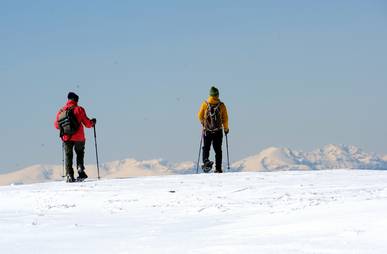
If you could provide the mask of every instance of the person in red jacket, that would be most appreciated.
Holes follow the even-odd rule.
[[[84,126],[88,128],[92,128],[96,123],[96,118],[90,119],[87,116],[84,108],[78,105],[79,96],[72,92],[68,93],[68,100],[66,104],[59,111],[56,116],[55,124],[55,128],[60,130],[61,128],[58,120],[61,113],[73,107],[73,112],[79,127],[74,134],[70,135],[62,134],[61,138],[63,142],[65,153],[65,166],[66,170],[67,182],[72,182],[76,181],[74,177],[73,162],[73,148],[75,151],[77,156],[76,160],[77,164],[78,175],[77,180],[80,181],[84,180],[88,177],[85,171],[84,161],[85,147],[85,140]]]

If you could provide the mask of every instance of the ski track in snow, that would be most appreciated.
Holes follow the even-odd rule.
[[[387,171],[336,170],[328,171],[253,173],[242,173],[183,175],[106,180],[69,184],[58,182],[0,187],[0,239],[1,253],[275,253],[387,253],[387,239],[384,235],[387,228]]]

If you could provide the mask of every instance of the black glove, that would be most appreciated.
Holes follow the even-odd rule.
[[[94,125],[96,125],[97,120],[94,118],[92,118],[91,121],[93,124]]]
[[[229,131],[228,127],[227,129],[224,129],[225,135],[228,135]]]

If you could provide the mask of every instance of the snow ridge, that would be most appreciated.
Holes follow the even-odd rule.
[[[359,148],[354,146],[330,144],[311,152],[304,152],[285,148],[271,147],[266,149],[255,155],[236,162],[232,166],[231,172],[281,171],[301,171],[331,169],[360,169],[387,170],[387,156],[382,157],[373,153],[366,153]],[[126,178],[136,176],[151,176],[181,174],[188,174],[196,172],[196,162],[170,163],[162,159],[148,160],[141,161],[133,159],[125,159],[106,163],[100,166],[100,174],[102,178],[108,178],[112,179],[121,178]],[[63,168],[61,165],[35,165],[18,171],[0,175],[0,185],[17,184],[26,184],[31,183],[62,180]],[[95,165],[87,165],[86,168],[90,178],[97,178],[97,170]]]
[[[173,164],[161,159],[139,161],[134,159],[126,159],[124,160],[119,160],[100,165],[100,176],[103,178],[114,179],[141,176],[153,176],[164,175],[185,174],[192,173],[194,168],[194,162],[189,162],[177,163]],[[5,185],[14,184],[14,185],[53,181],[59,181],[63,180],[63,165],[34,165],[14,172],[12,172],[0,175],[0,185]],[[97,169],[96,165],[86,165],[86,172],[90,178],[97,178]]]
[[[233,164],[234,171],[278,171],[283,170],[287,171],[294,170],[312,170],[335,169],[362,169],[383,170],[387,170],[387,166],[386,155],[384,158],[373,153],[366,153],[359,148],[354,146],[342,145],[335,145],[331,144],[311,152],[305,152],[293,150],[286,148],[280,148],[272,147],[264,150],[258,154],[247,158]]]

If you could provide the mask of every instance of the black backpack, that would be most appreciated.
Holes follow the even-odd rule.
[[[213,105],[207,102],[207,109],[204,121],[204,126],[205,130],[210,131],[216,131],[222,128],[222,119],[221,117],[220,106],[224,103],[220,102],[217,104]]]
[[[62,109],[59,115],[58,119],[58,123],[60,130],[60,138],[64,135],[68,135],[70,136],[74,134],[79,129],[80,125],[74,113],[74,108],[76,107],[71,107],[66,110]]]

